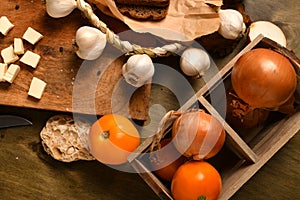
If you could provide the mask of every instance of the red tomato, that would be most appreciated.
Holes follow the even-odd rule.
[[[122,164],[127,162],[127,158],[138,146],[140,142],[140,136],[137,130],[131,121],[125,117],[120,115],[114,114],[108,114],[103,116],[95,122],[92,126],[90,130],[89,139],[89,145],[91,153],[96,159],[105,164]]]
[[[220,175],[216,169],[211,165],[207,162],[203,161],[189,161],[180,166],[174,175],[172,180],[171,187],[171,192],[175,200],[196,200],[200,199],[213,200],[217,200],[222,188],[222,183]]]

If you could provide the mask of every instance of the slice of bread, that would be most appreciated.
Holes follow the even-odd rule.
[[[158,21],[163,19],[166,17],[170,0],[115,0],[116,5],[118,9],[122,14],[134,19],[139,20],[147,20]]]
[[[161,7],[165,7],[169,5],[169,0],[115,0],[115,2],[119,4],[132,5],[139,5],[150,6]]]
[[[165,18],[167,14],[167,7],[158,7],[133,5],[117,4],[116,4],[118,9],[122,14],[137,20],[150,20],[157,21],[161,20]]]

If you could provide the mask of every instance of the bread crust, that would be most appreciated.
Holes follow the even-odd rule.
[[[76,125],[74,120],[72,116],[61,114],[62,115],[57,115],[50,117],[43,128],[40,133],[41,141],[43,147],[45,151],[55,159],[61,161],[66,162],[70,162],[80,160],[96,160],[90,153],[87,146],[86,141],[82,140],[82,138],[87,138],[91,124],[85,121],[77,121],[78,126]]]
[[[167,14],[168,7],[158,7],[150,6],[134,5],[116,4],[116,5],[118,9],[122,14],[134,19],[139,20],[148,20],[157,21],[161,20],[165,18]]]
[[[167,7],[169,4],[169,0],[115,0],[115,2],[119,4],[130,5],[139,5],[148,6],[163,7]]]

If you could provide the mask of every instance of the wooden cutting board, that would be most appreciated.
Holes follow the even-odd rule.
[[[77,57],[72,46],[72,41],[75,37],[75,33],[78,28],[84,25],[90,25],[77,8],[69,15],[63,18],[55,19],[48,16],[45,9],[45,5],[39,0],[2,0],[0,8],[0,16],[6,16],[15,26],[6,36],[0,35],[0,50],[7,47],[12,44],[15,37],[21,37],[29,26],[41,33],[45,36],[36,44],[32,45],[26,41],[24,41],[25,50],[30,50],[40,55],[41,59],[36,69],[31,68],[18,61],[14,63],[20,65],[21,70],[14,82],[10,84],[6,82],[0,82],[0,104],[3,105],[68,112],[76,112],[80,113],[101,115],[112,112],[125,114],[134,119],[144,120],[147,118],[150,90],[150,83],[137,89],[130,86],[124,82],[121,71],[121,67],[127,58],[120,52],[109,44],[100,58],[94,61],[85,61]],[[35,99],[27,95],[31,80],[34,76],[44,80],[47,84],[44,94],[40,100]],[[103,19],[113,31],[117,33],[128,29],[124,24],[107,16],[103,15],[98,18]],[[139,41],[143,41],[140,36]],[[4,62],[1,57],[0,62]]]

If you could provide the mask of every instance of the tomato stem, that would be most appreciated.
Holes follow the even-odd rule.
[[[101,136],[103,139],[108,139],[110,135],[109,131],[102,131]]]
[[[199,196],[197,200],[206,200],[206,196],[200,195],[202,196]]]

